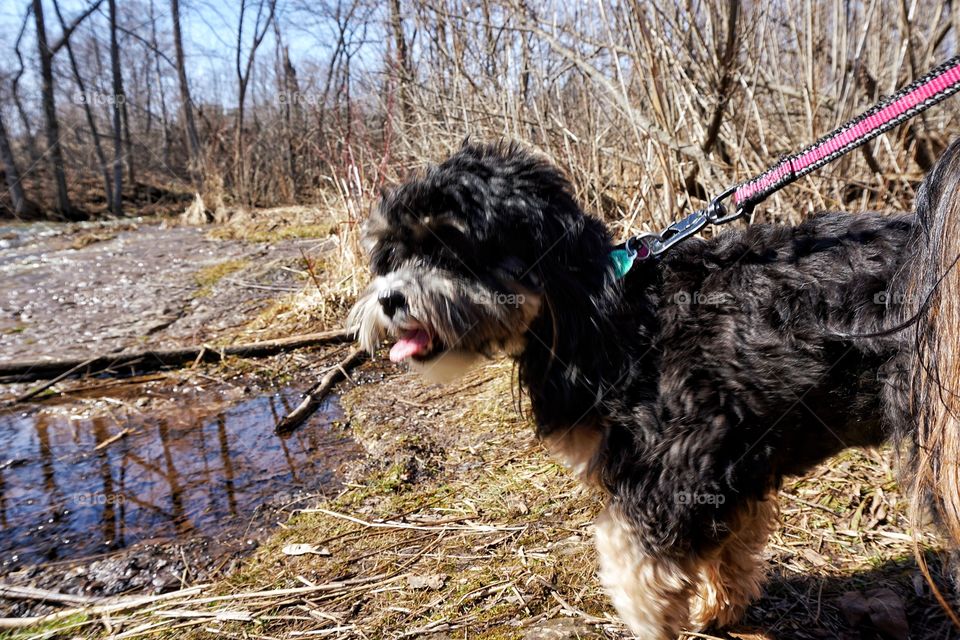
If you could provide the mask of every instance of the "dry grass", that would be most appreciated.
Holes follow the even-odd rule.
[[[251,218],[234,220],[212,233],[254,241],[262,236],[272,241],[294,237],[304,230],[325,230],[319,237],[326,241],[303,250],[303,271],[308,284],[301,292],[278,298],[247,327],[247,333],[257,335],[260,339],[341,326],[348,311],[369,279],[366,261],[360,246],[361,225],[375,198],[373,193],[362,188],[359,182],[337,181],[337,189],[318,208],[290,207],[263,212]]]

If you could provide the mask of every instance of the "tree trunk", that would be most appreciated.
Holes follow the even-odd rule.
[[[113,192],[109,169],[104,151],[102,146],[93,111],[79,67],[73,48],[67,40],[65,44],[73,75],[81,96],[88,126],[90,130],[104,182],[105,195],[109,211],[113,211]],[[58,1],[54,0],[53,6],[63,30],[66,31],[67,25],[62,15]]]
[[[166,100],[160,63],[161,58],[156,29],[156,20],[154,4],[153,0],[150,0],[149,9],[151,28],[151,42],[154,53],[154,65],[156,74],[162,125],[163,127],[163,138],[162,161],[165,167],[170,167],[170,157],[171,139],[168,114],[166,108]]]
[[[132,139],[128,114],[128,107],[125,92],[123,88],[121,75],[121,81],[120,94],[123,98],[121,103],[124,138],[125,156],[130,188],[136,189],[136,178],[133,152]]]
[[[238,104],[235,121],[234,160],[234,187],[236,194],[240,197],[245,199],[246,194],[244,186],[245,179],[244,160],[242,149],[243,145],[243,130],[245,110],[245,96],[247,85],[246,79],[241,77],[238,90]]]
[[[276,5],[276,0],[268,0],[267,8],[268,12],[265,21],[263,15],[265,3],[261,0],[258,7],[253,33],[253,37],[247,57],[245,65],[242,65],[242,53],[243,27],[246,5],[242,2],[240,11],[236,50],[236,71],[238,82],[238,104],[235,125],[234,157],[235,179],[234,189],[240,197],[249,198],[250,194],[246,193],[246,184],[245,158],[243,151],[243,127],[245,111],[245,97],[251,76],[257,50],[262,42],[274,18]]]
[[[19,93],[19,84],[26,70],[21,49],[21,43],[32,12],[32,8],[25,13],[14,47],[14,51],[18,61],[18,69],[11,82],[11,93],[18,112],[31,166],[37,165],[41,159],[40,154],[37,149],[36,140],[31,123]]]
[[[17,218],[21,217],[25,214],[26,208],[26,201],[18,170],[9,140],[7,131],[2,118],[2,113],[0,113],[0,159],[2,159],[5,176],[13,206],[14,213]]]
[[[54,82],[52,65],[53,53],[48,44],[44,21],[42,0],[32,0],[32,4],[36,27],[42,84],[42,103],[45,116],[46,135],[48,146],[49,163],[55,182],[57,203],[56,208],[61,215],[69,219],[77,219],[69,200],[60,137],[59,125],[57,117],[54,93]]]
[[[390,7],[391,15],[391,26],[394,36],[396,51],[396,65],[398,81],[398,93],[402,124],[407,127],[411,119],[412,109],[410,92],[411,68],[407,43],[404,31],[401,9],[400,0],[392,0]]]
[[[116,0],[109,0],[110,40],[110,50],[113,86],[113,98],[112,102],[113,120],[114,153],[113,166],[113,214],[119,216],[123,214],[122,205],[123,158],[121,113],[123,100],[122,77],[120,66],[120,57],[117,36]]]
[[[182,115],[184,122],[185,132],[190,159],[190,169],[198,178],[198,184],[202,179],[202,163],[199,138],[196,127],[186,73],[180,21],[180,15],[179,0],[171,0],[171,17],[173,25],[173,37],[175,50],[176,66],[180,90]]]
[[[278,60],[277,79],[281,96],[285,97],[279,102],[283,121],[283,138],[285,161],[289,187],[288,192],[289,199],[295,202],[298,194],[299,178],[295,142],[301,131],[301,118],[300,92],[296,71],[290,59],[288,46],[284,43],[278,20],[273,23],[276,41]]]

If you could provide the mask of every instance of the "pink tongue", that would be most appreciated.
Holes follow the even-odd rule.
[[[405,333],[393,346],[390,351],[390,360],[394,362],[401,362],[407,358],[426,350],[429,344],[429,334],[421,328]]]

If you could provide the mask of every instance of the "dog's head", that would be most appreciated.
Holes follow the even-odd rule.
[[[546,308],[551,297],[576,293],[559,289],[582,286],[568,283],[577,274],[584,251],[608,251],[609,241],[600,223],[583,215],[573,198],[568,182],[553,165],[513,145],[465,145],[454,156],[384,195],[364,229],[364,246],[370,257],[374,280],[351,312],[349,322],[365,348],[373,351],[384,338],[396,339],[389,353],[392,361],[409,363],[434,379],[450,378],[479,356],[491,356],[501,352],[516,356],[524,349],[529,326]],[[598,247],[582,246],[587,235]]]

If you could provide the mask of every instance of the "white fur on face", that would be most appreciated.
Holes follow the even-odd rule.
[[[377,277],[356,303],[349,313],[346,324],[348,330],[355,333],[362,348],[372,354],[379,346],[380,342],[386,337],[386,319],[383,315],[381,306],[378,300],[379,287],[377,283],[381,278]]]
[[[444,350],[427,360],[408,359],[409,366],[431,382],[448,383],[460,377],[481,357],[498,351],[513,356],[519,355],[525,346],[524,333],[540,308],[540,295],[526,291],[510,294],[491,293],[487,285],[471,280],[459,281],[445,271],[413,264],[404,265],[401,269],[376,277],[352,309],[347,320],[347,327],[356,333],[361,346],[372,353],[383,340],[415,324],[423,325]],[[382,293],[397,291],[403,294],[408,306],[392,318],[385,314],[379,300]]]

